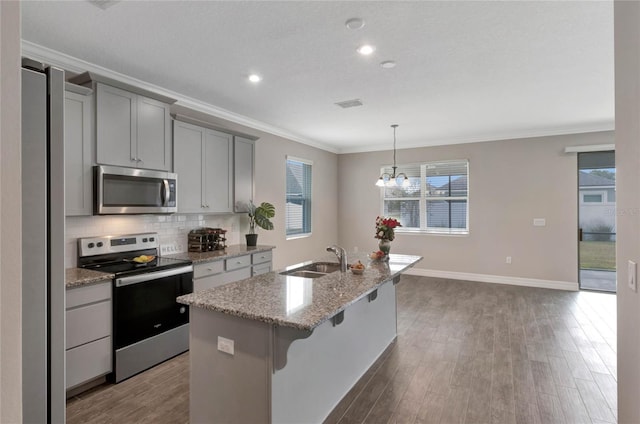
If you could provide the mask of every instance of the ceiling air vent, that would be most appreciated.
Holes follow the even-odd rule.
[[[351,99],[353,100],[348,100],[340,102],[335,103],[336,105],[341,107],[342,108],[348,108],[362,106],[363,104],[361,100],[359,99]]]
[[[103,10],[105,10],[111,7],[120,2],[120,0],[87,0],[89,3]]]

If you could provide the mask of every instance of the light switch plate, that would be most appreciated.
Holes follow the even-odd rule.
[[[220,336],[218,336],[218,340],[217,345],[218,350],[227,353],[231,355],[234,355],[234,340],[225,338]]]
[[[546,219],[544,218],[534,218],[533,221],[533,225],[536,226],[546,226]]]
[[[637,266],[636,262],[628,260],[628,285],[629,287],[632,291],[637,292]]]

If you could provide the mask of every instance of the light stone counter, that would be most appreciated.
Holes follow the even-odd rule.
[[[114,279],[114,274],[78,268],[70,268],[65,270],[66,274],[65,284],[67,289],[88,285]]]
[[[311,330],[342,311],[379,287],[384,283],[394,279],[423,258],[419,256],[391,254],[389,261],[372,261],[364,254],[352,254],[348,257],[350,264],[359,260],[367,267],[362,275],[355,275],[349,271],[345,273],[335,272],[313,279],[280,275],[281,270],[257,276],[218,287],[179,297],[179,303],[258,321],[301,330]],[[336,261],[334,256],[315,261]],[[295,268],[304,264],[298,264],[287,268]]]
[[[275,248],[274,246],[261,245],[254,247],[248,247],[245,245],[232,245],[223,250],[202,253],[194,252],[186,252],[168,255],[164,255],[164,257],[185,260],[190,260],[195,264],[208,262],[216,260],[221,260],[258,252],[269,251]],[[66,279],[65,283],[67,289],[96,283],[114,278],[114,274],[80,268],[68,268],[66,271]]]
[[[255,247],[248,247],[245,245],[230,245],[223,250],[219,250],[207,252],[185,252],[176,254],[164,255],[164,257],[185,260],[191,260],[195,264],[208,262],[218,260],[227,259],[239,256],[272,250],[276,246],[259,245]]]

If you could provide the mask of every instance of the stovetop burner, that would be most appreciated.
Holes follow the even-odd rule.
[[[146,233],[133,235],[97,237],[78,239],[78,267],[116,274],[116,276],[140,274],[185,266],[191,264],[191,260],[183,260],[158,256],[159,241],[157,233]],[[138,263],[132,260],[140,255],[155,256],[152,261],[145,263]]]
[[[103,272],[113,273],[117,275],[145,273],[146,272],[157,271],[181,266],[191,264],[191,261],[160,257],[156,257],[155,259],[147,263],[137,263],[131,260],[111,261],[104,263],[95,263],[83,265],[84,268]]]

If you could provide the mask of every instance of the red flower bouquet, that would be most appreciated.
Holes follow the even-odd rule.
[[[393,241],[395,237],[394,229],[402,226],[399,221],[394,218],[382,217],[378,216],[376,219],[376,233],[375,238],[385,240]]]

